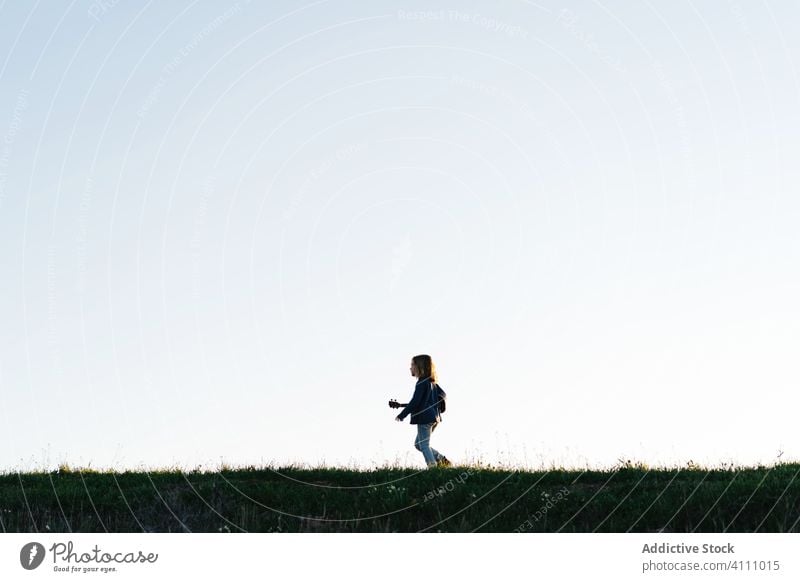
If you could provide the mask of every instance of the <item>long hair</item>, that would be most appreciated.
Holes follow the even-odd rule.
[[[431,382],[436,383],[437,381],[437,377],[435,365],[430,355],[421,354],[423,355],[417,355],[412,358],[420,373],[419,379],[430,377]]]

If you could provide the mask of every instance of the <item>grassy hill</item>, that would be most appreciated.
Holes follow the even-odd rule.
[[[0,475],[0,526],[4,532],[551,532],[800,532],[800,464],[710,469],[693,466],[651,469],[641,465],[623,464],[614,469],[577,471],[518,471],[477,465],[424,471],[393,467],[364,471],[337,468],[255,467],[214,471],[102,472],[64,467],[54,472],[12,473]]]

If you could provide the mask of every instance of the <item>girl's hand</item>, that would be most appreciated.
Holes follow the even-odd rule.
[[[399,415],[395,418],[396,421],[401,422],[404,420],[402,419],[401,419]]]

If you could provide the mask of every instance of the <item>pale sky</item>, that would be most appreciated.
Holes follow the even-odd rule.
[[[452,460],[535,466],[606,466],[624,458],[652,464],[750,463],[800,458],[796,397],[800,343],[800,165],[800,41],[795,30],[800,11],[796,2],[508,2],[141,2],[3,3],[0,7],[0,470],[33,469],[61,464],[115,468],[299,462],[371,466],[393,461],[425,467],[413,445],[415,427],[394,422],[387,399],[409,400],[416,380],[407,371],[413,354],[430,353],[449,397],[447,412],[431,443]]]

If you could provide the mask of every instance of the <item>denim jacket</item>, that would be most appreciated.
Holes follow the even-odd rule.
[[[426,424],[441,421],[441,417],[438,411],[438,404],[436,400],[434,387],[436,383],[432,383],[429,376],[420,380],[416,383],[414,393],[411,400],[398,416],[402,420],[411,413],[410,424]]]

